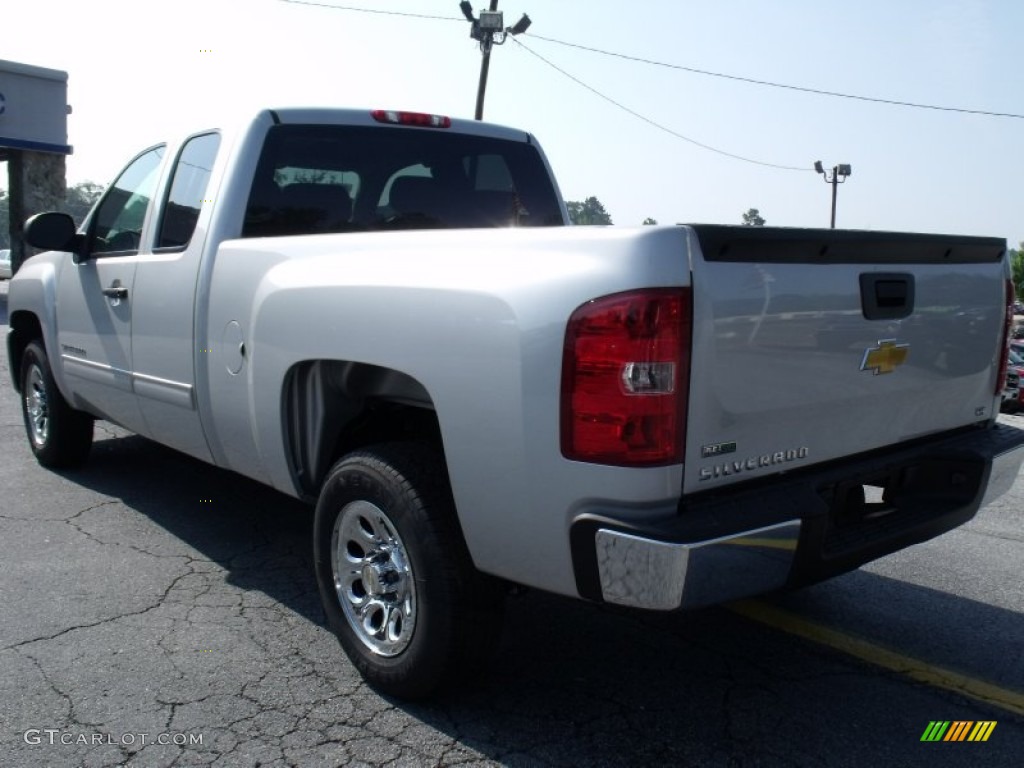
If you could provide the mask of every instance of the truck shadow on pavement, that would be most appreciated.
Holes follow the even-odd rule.
[[[198,552],[199,556],[226,569],[227,583],[240,589],[260,591],[313,623],[324,624],[312,566],[312,507],[237,474],[204,463],[146,439],[114,428],[119,437],[105,436],[98,422],[93,450],[85,468],[63,474],[72,481],[107,496],[116,498]]]
[[[912,682],[899,675],[876,669],[837,652],[762,626],[725,608],[661,615],[605,609],[567,599],[530,592],[510,599],[502,644],[491,673],[478,683],[423,705],[388,701],[358,686],[358,696],[413,723],[404,728],[438,731],[450,740],[435,765],[481,760],[504,765],[662,765],[705,764],[862,765],[877,758],[884,763],[914,761],[920,734],[931,718],[1001,719],[1003,744],[1024,748],[1024,722],[974,701]],[[257,590],[313,625],[324,626],[312,565],[312,508],[237,475],[211,467],[133,435],[105,438],[98,429],[93,456],[85,469],[64,475],[73,482],[119,500],[225,570],[227,583],[240,590]],[[799,610],[832,607],[856,631],[901,615],[911,652],[937,652],[940,663],[953,667],[979,648],[978,627],[988,627],[977,663],[990,671],[1001,658],[1019,658],[1019,614],[861,571],[774,602]],[[964,750],[952,763],[970,765],[974,758]],[[1005,682],[1024,688],[1020,668]],[[350,666],[338,648],[337,667]]]

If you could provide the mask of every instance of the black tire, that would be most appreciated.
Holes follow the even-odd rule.
[[[475,571],[457,522],[446,473],[438,451],[425,444],[384,444],[343,456],[329,472],[316,506],[314,536],[316,574],[327,622],[357,670],[379,692],[405,699],[419,699],[477,674],[491,657],[499,639],[504,597],[500,582]]]
[[[21,375],[21,405],[29,444],[39,464],[51,468],[72,468],[84,464],[90,451],[93,437],[93,418],[89,414],[73,409],[63,397],[54,380],[45,350],[41,342],[33,341],[26,348],[22,358]]]

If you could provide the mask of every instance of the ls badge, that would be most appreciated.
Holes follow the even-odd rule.
[[[909,343],[898,343],[895,339],[879,340],[878,346],[866,349],[859,371],[870,371],[875,375],[892,373],[896,368],[905,362],[909,354]]]

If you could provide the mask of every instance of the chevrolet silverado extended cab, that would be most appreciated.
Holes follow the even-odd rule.
[[[64,214],[42,213],[27,223],[26,240],[47,251],[28,260],[10,285],[8,353],[32,451],[46,467],[78,466],[89,453],[94,419],[103,418],[198,458],[315,503],[314,562],[327,622],[361,673],[382,691],[420,697],[478,667],[497,636],[504,592],[511,583],[624,606],[672,611],[810,583],[952,529],[1014,484],[1024,456],[1024,432],[996,423],[1003,383],[1012,292],[1004,241],[986,238],[699,225],[629,229],[569,227],[565,206],[537,141],[526,132],[432,115],[384,111],[285,109],[263,111],[234,130],[207,130],[145,150],[126,165],[78,231]]]

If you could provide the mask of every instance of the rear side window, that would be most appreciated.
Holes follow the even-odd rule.
[[[194,232],[202,203],[206,195],[212,168],[220,142],[220,134],[210,133],[191,138],[186,142],[177,159],[168,196],[161,220],[156,248],[182,248],[188,245]]]
[[[262,236],[371,230],[562,225],[560,207],[546,169],[537,150],[529,144],[418,128],[282,125],[270,129],[253,181],[242,236]]]

